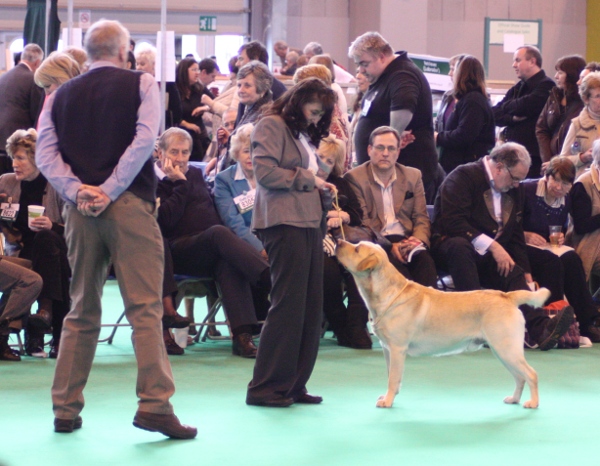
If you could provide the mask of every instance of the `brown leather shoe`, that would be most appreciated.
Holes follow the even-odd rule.
[[[250,333],[243,333],[233,337],[232,342],[232,354],[240,356],[246,358],[256,358],[257,348],[254,342]]]
[[[82,420],[81,416],[78,416],[74,419],[66,419],[54,418],[54,431],[58,433],[72,433],[73,431],[82,427]]]
[[[172,337],[169,332],[164,332],[163,337],[165,345],[166,350],[168,355],[183,355],[185,350],[178,345]]]
[[[133,425],[138,428],[152,432],[158,432],[168,437],[175,439],[194,439],[197,435],[197,430],[195,427],[182,424],[174,414],[160,414],[137,411],[133,421]]]
[[[163,315],[162,320],[163,328],[184,328],[189,326],[191,322],[187,317],[184,317],[176,313],[175,315]]]

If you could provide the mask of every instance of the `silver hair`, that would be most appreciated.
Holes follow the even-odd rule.
[[[239,153],[246,147],[250,147],[251,138],[251,134],[255,126],[251,123],[248,123],[238,127],[231,137],[230,148],[230,154],[233,159],[237,162]]]
[[[136,61],[143,57],[147,58],[149,62],[151,62],[153,67],[155,66],[157,53],[157,49],[153,46],[149,44],[144,44],[139,46],[135,53]]]
[[[158,146],[161,151],[167,151],[169,147],[173,142],[174,140],[183,141],[188,141],[190,150],[191,150],[193,145],[193,140],[188,132],[180,128],[172,127],[163,132],[158,141]]]
[[[39,45],[34,43],[30,43],[25,46],[21,55],[21,60],[28,63],[34,63],[39,60],[42,60],[44,56],[44,52]]]
[[[311,52],[315,55],[319,55],[323,54],[323,48],[321,44],[317,42],[309,42],[304,48],[303,50],[304,54]]]
[[[531,167],[531,158],[526,148],[520,144],[513,142],[508,142],[497,146],[492,150],[489,156],[492,161],[503,163],[506,167],[510,168],[514,167],[520,163],[527,167]]]
[[[390,56],[394,54],[393,50],[389,43],[377,32],[367,32],[354,40],[350,46],[348,54],[350,58],[355,58],[365,53],[375,56],[382,54],[385,56]]]
[[[263,63],[257,60],[253,60],[241,67],[237,74],[237,79],[240,80],[250,75],[254,75],[256,88],[258,94],[263,95],[270,89],[273,82],[273,78],[267,66]]]
[[[100,60],[104,58],[114,58],[119,56],[119,51],[123,46],[127,52],[129,44],[129,32],[119,21],[115,21],[102,19],[93,24],[88,30],[85,36],[84,46],[91,61]]]

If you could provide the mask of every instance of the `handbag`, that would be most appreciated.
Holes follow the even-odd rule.
[[[576,349],[580,347],[580,336],[579,323],[575,319],[566,333],[560,337],[557,343],[557,349]],[[566,306],[569,304],[564,300],[558,300],[547,305],[542,308],[550,318],[554,318],[556,314]],[[525,343],[526,347],[533,348],[537,346],[530,341],[528,333],[525,336]]]

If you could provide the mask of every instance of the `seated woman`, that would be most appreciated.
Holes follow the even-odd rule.
[[[31,316],[26,335],[26,353],[31,354],[43,352],[43,332],[51,328],[53,337],[49,356],[55,358],[58,352],[63,321],[70,308],[69,281],[71,272],[67,258],[67,248],[64,237],[64,224],[61,214],[63,202],[35,165],[35,154],[37,135],[35,129],[28,130],[18,130],[8,139],[6,149],[13,162],[14,173],[3,174],[0,178],[0,195],[5,203],[10,199],[12,203],[19,204],[18,212],[14,221],[2,228],[7,240],[6,250],[12,255],[32,261],[32,268],[43,278],[43,287],[38,298],[38,310],[36,315]],[[28,209],[29,205],[45,206],[45,212],[28,223]]]
[[[586,278],[581,259],[573,249],[557,256],[549,242],[549,226],[554,225],[566,227],[571,206],[570,192],[575,176],[575,167],[567,157],[554,157],[548,164],[544,177],[538,180],[526,180],[521,184],[524,194],[523,228],[527,245],[527,252],[533,277],[542,287],[546,287],[552,292],[550,302],[562,300],[564,295],[573,308],[580,326],[581,334],[589,338],[593,342],[600,342],[600,315],[586,284]],[[564,234],[560,233],[559,245],[564,244]]]
[[[372,349],[372,340],[366,328],[368,318],[368,311],[352,277],[341,265],[336,258],[325,253],[324,264],[324,293],[323,310],[330,327],[337,337],[338,345],[358,349]],[[331,134],[320,141],[317,153],[322,162],[331,169],[327,182],[335,185],[338,191],[339,206],[342,211],[332,210],[327,213],[327,230],[340,227],[340,222],[351,226],[356,226],[362,224],[362,209],[354,191],[348,183],[342,176],[346,158],[345,143]],[[345,284],[349,306],[345,306],[341,285],[342,281]]]
[[[579,92],[584,104],[584,108],[578,116],[573,119],[564,141],[560,155],[569,157],[576,167],[576,178],[583,174],[590,166],[592,162],[592,145],[594,141],[600,137],[600,72],[593,72],[585,76],[579,88]]]
[[[572,203],[572,216],[574,231],[572,240],[573,246],[582,260],[586,279],[592,292],[597,289],[600,284],[600,240],[600,140],[596,140],[593,145],[592,152],[593,162],[589,170],[576,180],[571,193]]]
[[[256,184],[251,156],[250,137],[255,125],[249,123],[240,126],[231,137],[230,154],[232,159],[237,163],[218,174],[215,180],[215,205],[224,224],[232,230],[238,236],[259,252],[264,259],[268,261],[268,256],[262,243],[251,230],[251,224]],[[270,304],[268,300],[268,289],[252,286],[253,301],[257,318],[260,322],[265,319]]]
[[[226,226],[230,228],[241,238],[252,246],[266,258],[266,252],[261,242],[251,230],[252,210],[256,185],[250,150],[250,137],[255,125],[250,123],[241,126],[231,137],[230,156],[237,163],[217,175],[215,182],[215,203],[221,218]]]

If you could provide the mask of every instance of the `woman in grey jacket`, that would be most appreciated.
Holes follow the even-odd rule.
[[[273,407],[285,407],[295,403],[319,404],[323,398],[307,394],[306,384],[313,370],[318,350],[321,329],[323,294],[323,262],[324,210],[330,207],[321,201],[336,188],[317,175],[321,166],[315,152],[320,140],[327,135],[335,103],[335,93],[319,79],[311,78],[296,85],[273,104],[256,126],[251,138],[253,164],[257,187],[252,224],[269,257],[272,283],[271,306],[263,328],[253,376],[248,388],[246,404]]]

